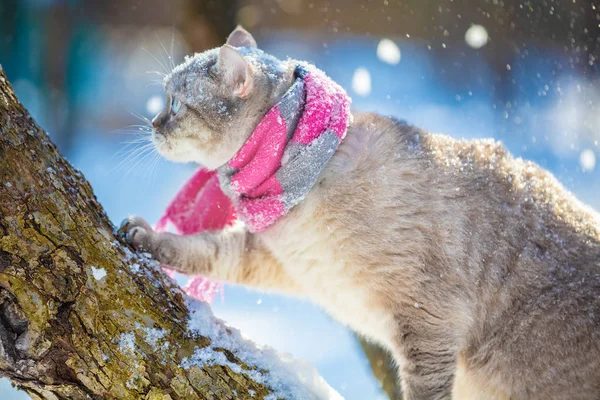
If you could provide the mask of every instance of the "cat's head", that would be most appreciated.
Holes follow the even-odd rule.
[[[226,44],[221,47],[188,57],[165,78],[166,106],[153,120],[153,142],[157,149],[165,158],[179,162],[197,162],[211,169],[217,168],[230,160],[246,141],[260,120],[292,83],[287,62],[283,62],[257,49],[255,39],[246,31],[239,26],[229,37]]]

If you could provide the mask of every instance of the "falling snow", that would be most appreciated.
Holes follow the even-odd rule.
[[[366,96],[370,94],[371,90],[371,77],[369,72],[365,67],[360,67],[355,70],[353,75],[352,82],[352,88],[355,93],[360,96]]]
[[[377,57],[382,61],[386,63],[394,65],[399,63],[401,59],[401,53],[400,49],[396,43],[389,39],[385,38],[378,43],[377,49]]]
[[[477,49],[481,48],[486,45],[489,39],[487,31],[484,26],[478,25],[473,25],[465,32],[465,40],[468,45],[473,48]]]
[[[147,111],[149,115],[155,115],[159,113],[163,108],[165,104],[164,97],[159,95],[155,95],[150,97],[147,101],[146,106],[146,111]]]
[[[580,153],[579,162],[583,172],[590,172],[594,171],[596,163],[596,157],[594,152],[590,149],[586,149]]]

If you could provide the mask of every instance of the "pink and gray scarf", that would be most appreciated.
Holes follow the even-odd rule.
[[[295,70],[295,81],[279,102],[270,109],[238,152],[227,164],[212,172],[202,168],[186,183],[168,207],[156,227],[158,231],[165,231],[170,222],[178,234],[191,234],[209,230],[220,230],[233,223],[237,217],[245,223],[250,232],[263,232],[302,200],[312,187],[343,139],[350,120],[350,99],[344,90],[321,71],[312,66],[298,65]],[[197,276],[183,288],[192,296],[209,301],[213,299],[219,284]]]

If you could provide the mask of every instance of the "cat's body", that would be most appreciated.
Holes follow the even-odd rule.
[[[150,251],[161,261],[181,271],[308,298],[317,303],[337,319],[390,350],[398,364],[406,399],[540,399],[600,399],[600,224],[596,215],[578,202],[550,174],[535,165],[509,156],[501,146],[491,141],[463,141],[423,132],[403,123],[373,114],[358,114],[347,131],[347,135],[304,200],[262,233],[251,233],[241,227],[184,237],[154,233],[141,219],[132,219],[131,242]],[[285,87],[290,79],[283,78],[279,84]]]

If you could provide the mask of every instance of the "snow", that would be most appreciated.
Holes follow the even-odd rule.
[[[139,263],[132,263],[130,267],[130,271],[134,273],[138,273],[140,268],[140,267]]]
[[[583,172],[593,172],[595,168],[596,162],[596,157],[594,152],[590,149],[586,149],[581,152],[579,159],[579,162]]]
[[[91,267],[93,276],[97,280],[102,280],[106,275],[106,270],[105,272],[104,268],[99,268]]]
[[[146,105],[146,111],[151,115],[155,115],[157,114],[163,109],[164,105],[164,97],[159,95],[153,95],[147,100]]]
[[[167,331],[163,329],[158,329],[154,328],[144,327],[142,329],[145,335],[145,340],[154,350],[158,350],[158,342],[166,336]],[[164,343],[167,344],[169,343]]]
[[[288,355],[278,354],[275,350],[268,347],[260,347],[243,337],[240,331],[228,326],[222,321],[216,318],[207,304],[188,298],[186,302],[191,315],[188,325],[188,330],[192,333],[207,337],[212,341],[209,346],[202,348],[196,348],[191,357],[182,360],[182,367],[188,369],[196,366],[201,367],[205,365],[221,365],[229,367],[233,372],[245,374],[255,381],[265,385],[274,391],[264,399],[274,400],[279,398],[290,399],[320,399],[337,400],[343,398],[329,386],[312,366],[305,362],[293,359]],[[226,348],[253,369],[243,369],[237,364],[230,362],[225,355],[219,348]]]
[[[215,318],[209,305],[185,295],[187,308],[191,311],[187,329],[192,335],[196,334],[209,338],[211,343],[206,347],[196,347],[192,355],[181,360],[181,366],[186,369],[208,365],[220,365],[229,367],[234,372],[243,374],[271,389],[272,393],[264,399],[276,400],[280,398],[291,399],[312,399],[337,400],[344,399],[328,385],[313,366],[306,362],[292,359],[290,355],[283,355],[268,347],[260,347],[243,337],[240,331],[225,324],[222,320]],[[135,327],[143,332],[143,339],[155,350],[166,349],[170,344],[165,338],[169,331],[145,326],[137,323]],[[160,268],[159,263],[151,259],[147,253],[135,254],[124,247],[125,261],[132,263],[130,268],[139,271],[141,265],[137,262],[141,259],[150,264],[154,268]],[[121,353],[132,355],[136,349],[134,332],[121,333],[118,339],[118,348]],[[229,361],[223,352],[218,350],[223,348],[230,351],[251,369],[244,369],[239,365]],[[128,387],[134,387],[135,376],[127,382]]]
[[[128,332],[130,333],[122,333],[119,338],[119,351],[124,354],[131,354],[134,352],[135,348],[135,336],[133,332]]]
[[[363,67],[358,67],[354,72],[352,79],[352,88],[355,93],[360,96],[367,96],[371,91],[371,77],[369,71]]]
[[[394,65],[399,63],[401,58],[401,53],[399,48],[397,44],[391,40],[387,38],[383,38],[378,44],[377,49],[377,57],[382,61],[386,63]]]
[[[487,30],[481,25],[473,25],[465,32],[465,40],[468,45],[474,49],[478,49],[486,45],[489,39]]]

